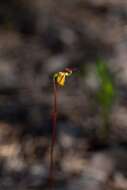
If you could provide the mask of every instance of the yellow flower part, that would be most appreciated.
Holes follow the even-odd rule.
[[[59,86],[64,86],[65,82],[66,74],[65,72],[59,72],[57,77],[56,80],[57,84],[61,85]]]
[[[72,73],[72,71],[66,72],[62,71],[64,72],[61,72],[55,73],[54,78],[56,79],[56,83],[60,86],[63,87],[65,83],[66,77],[70,76]]]

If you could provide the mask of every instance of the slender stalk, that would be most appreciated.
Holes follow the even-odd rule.
[[[49,175],[50,185],[51,189],[53,189],[54,183],[54,174],[53,176],[54,168],[54,161],[53,156],[54,152],[54,148],[56,140],[56,129],[57,113],[57,93],[56,82],[54,78],[53,81],[53,85],[54,95],[53,106],[52,121],[52,137],[51,141],[50,154],[50,168]]]
[[[62,72],[55,73],[53,77],[53,86],[54,94],[53,105],[52,122],[52,136],[51,140],[50,155],[50,161],[49,176],[49,180],[51,189],[55,188],[54,187],[54,157],[53,159],[54,155],[54,148],[56,140],[56,136],[57,114],[58,113],[57,106],[57,85],[61,86],[62,88],[64,85],[66,77],[68,77],[72,74],[72,70],[76,71],[78,69],[74,69],[64,68],[66,69]]]

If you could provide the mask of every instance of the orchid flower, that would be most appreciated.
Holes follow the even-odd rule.
[[[56,128],[57,114],[58,110],[57,109],[57,86],[63,87],[65,84],[66,78],[72,75],[73,71],[76,71],[76,69],[65,68],[63,71],[57,72],[53,75],[53,79],[54,95],[53,107],[52,122],[52,137],[50,151],[50,165],[49,178],[51,187],[53,190],[54,174],[53,176],[54,163],[53,156],[54,148],[56,140]]]
[[[54,78],[56,83],[60,86],[63,87],[65,83],[67,77],[68,77],[72,74],[72,70],[68,68],[67,68],[63,71],[61,71],[54,74],[53,78]]]

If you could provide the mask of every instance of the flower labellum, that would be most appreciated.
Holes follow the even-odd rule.
[[[54,74],[54,78],[56,82],[59,86],[63,87],[65,83],[66,77],[68,77],[72,74],[72,70],[71,70],[67,68],[67,69],[64,70],[66,71],[59,72]]]

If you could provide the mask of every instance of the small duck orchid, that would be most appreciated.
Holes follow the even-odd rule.
[[[66,69],[63,71],[62,71],[55,73],[53,77],[56,83],[57,84],[62,87],[65,85],[66,78],[70,76],[71,76],[72,72],[72,70],[68,68],[64,68]]]

